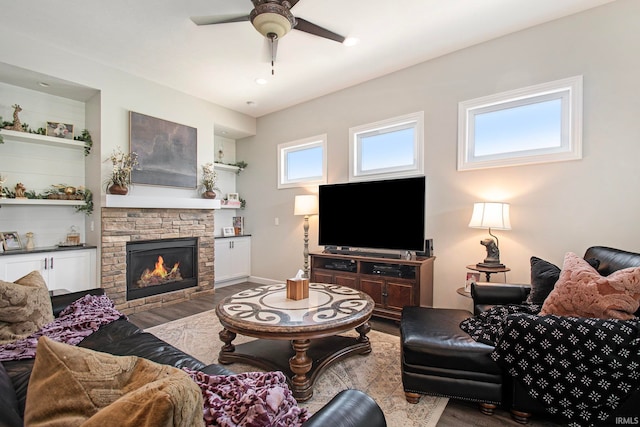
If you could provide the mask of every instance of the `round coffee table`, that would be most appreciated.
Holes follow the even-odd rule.
[[[367,354],[371,352],[371,345],[366,335],[370,330],[369,320],[373,311],[374,302],[368,295],[351,288],[332,284],[310,283],[309,288],[309,298],[298,300],[286,299],[286,284],[265,285],[243,291],[225,298],[216,306],[216,313],[224,329],[218,334],[224,343],[217,360],[222,364],[242,362],[267,370],[280,370],[287,376],[294,396],[299,401],[308,400],[313,394],[313,384],[323,370],[333,363],[355,354]],[[237,333],[259,339],[238,345],[231,344]],[[355,328],[359,337],[352,337],[337,335]]]

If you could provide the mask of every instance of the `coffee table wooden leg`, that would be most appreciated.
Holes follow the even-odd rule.
[[[368,351],[363,352],[362,354],[367,354],[371,352],[371,346],[369,338],[365,335],[370,332],[371,328],[369,322],[365,322],[365,323],[357,327],[356,330],[359,333],[358,342],[366,344],[368,347]]]
[[[221,348],[219,355],[219,363],[231,363],[230,361],[226,361],[224,357],[225,353],[233,353],[235,350],[235,346],[231,343],[236,337],[236,333],[233,332],[226,329],[219,332],[219,336],[220,340],[224,342],[225,345]]]
[[[296,354],[289,359],[290,370],[295,374],[292,379],[292,392],[297,401],[305,401],[312,397],[313,393],[312,386],[310,378],[306,374],[311,370],[312,364],[312,359],[308,357],[307,352],[310,347],[310,339],[302,339],[300,340],[292,340],[292,346]]]

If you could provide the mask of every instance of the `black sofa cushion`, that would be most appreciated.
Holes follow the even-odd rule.
[[[403,362],[409,365],[426,369],[465,371],[465,375],[482,377],[487,374],[501,375],[501,371],[497,364],[491,360],[489,356],[494,347],[475,341],[465,332],[460,329],[459,324],[464,320],[470,317],[471,313],[465,310],[453,309],[434,309],[407,306],[403,308],[401,323],[401,330],[403,349]]]
[[[0,427],[22,427],[23,423],[20,414],[21,413],[17,397],[10,378],[2,363],[0,363],[0,406],[1,410],[0,419]]]

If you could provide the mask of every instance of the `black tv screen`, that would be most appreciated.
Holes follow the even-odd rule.
[[[368,248],[413,251],[423,251],[425,239],[425,177],[410,178],[327,185],[320,185],[319,190],[319,246],[337,246],[353,248]]]

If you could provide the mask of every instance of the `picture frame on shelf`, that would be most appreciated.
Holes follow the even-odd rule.
[[[18,250],[24,249],[19,235],[17,231],[6,231],[4,232],[0,232],[1,239],[2,245],[5,251]]]
[[[230,202],[239,202],[239,193],[228,193],[227,196],[227,200]]]
[[[67,124],[59,122],[51,122],[47,121],[46,132],[46,136],[54,137],[73,140],[74,136],[74,124]]]
[[[235,232],[234,227],[223,227],[223,235],[224,237],[228,237],[235,236]]]
[[[464,291],[466,292],[470,292],[471,290],[471,285],[472,283],[476,283],[480,281],[480,273],[478,272],[467,272],[466,274],[466,278],[464,287]]]

